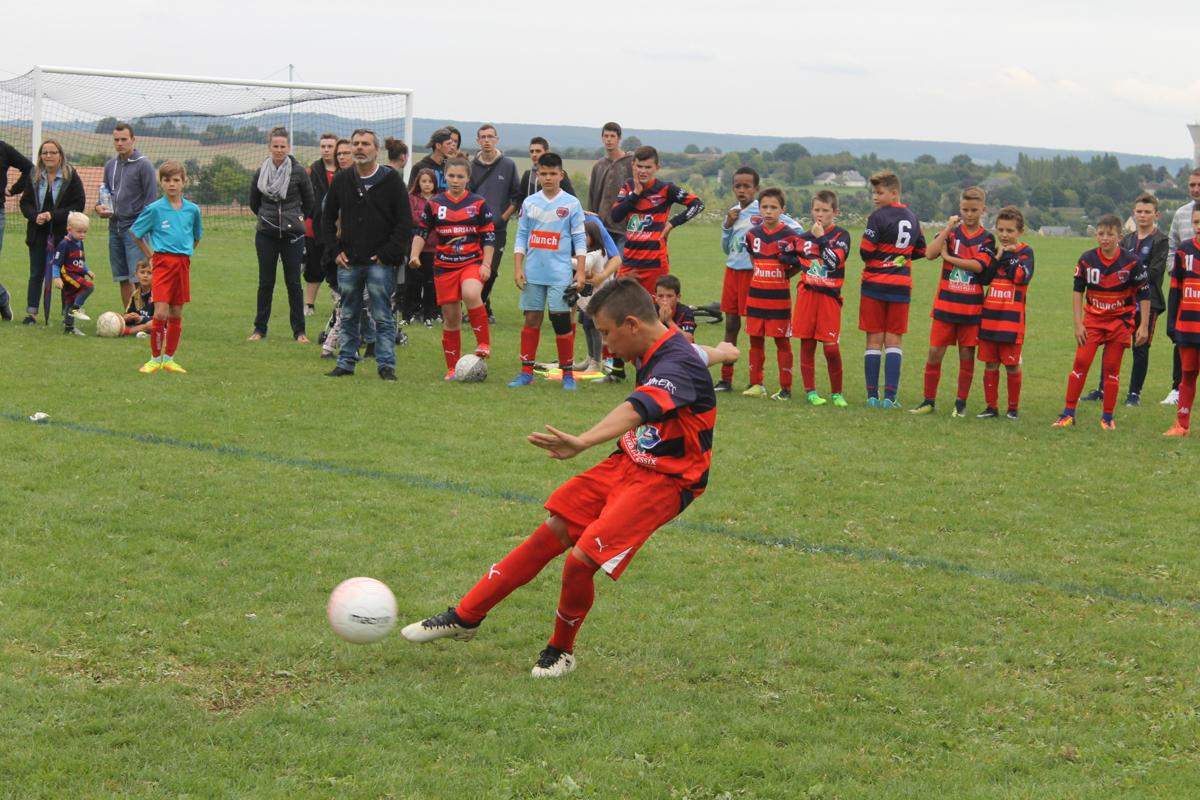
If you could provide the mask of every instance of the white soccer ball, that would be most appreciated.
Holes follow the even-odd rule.
[[[97,335],[101,337],[110,338],[115,338],[119,337],[124,333],[125,327],[125,323],[123,317],[118,313],[111,311],[105,311],[98,318],[96,324]]]
[[[485,380],[488,374],[487,361],[473,354],[462,355],[455,365],[455,380],[461,382],[481,382]]]
[[[369,577],[355,577],[342,582],[331,593],[327,607],[327,615],[331,626],[337,635],[348,642],[359,644],[375,642],[383,638],[394,626],[397,614],[397,603],[391,591],[384,583]]]

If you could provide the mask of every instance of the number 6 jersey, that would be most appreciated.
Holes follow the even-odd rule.
[[[895,203],[877,209],[870,215],[860,246],[860,254],[864,262],[862,281],[862,295],[883,302],[910,303],[912,281],[910,261],[925,256],[926,244],[917,216],[903,203]]]

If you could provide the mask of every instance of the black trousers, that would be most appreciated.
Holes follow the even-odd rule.
[[[499,273],[499,267],[503,257],[506,245],[507,237],[507,229],[497,230],[492,261],[490,267],[490,275],[483,288],[482,299],[489,313],[491,313],[491,306],[490,302],[492,290]]]
[[[437,316],[439,309],[436,299],[433,270],[434,254],[431,250],[420,255],[421,269],[415,269],[409,266],[406,270],[406,278],[403,288],[403,295],[400,306],[400,313],[404,319],[409,319],[420,313],[425,321]]]
[[[38,236],[29,248],[29,275],[27,289],[26,313],[36,317],[42,302],[45,279],[45,271],[48,257],[46,236]]]
[[[304,237],[278,238],[256,232],[255,243],[259,264],[259,284],[257,296],[257,311],[254,323],[254,330],[263,336],[267,334],[277,273],[276,264],[282,260],[285,285],[289,304],[289,315],[293,336],[298,336],[305,333],[305,323],[303,311],[303,294],[301,284],[301,272],[304,255]]]

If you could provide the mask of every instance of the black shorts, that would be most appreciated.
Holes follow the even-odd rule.
[[[320,283],[326,278],[326,271],[323,264],[324,248],[317,239],[305,237],[305,253],[303,269],[303,278],[306,283]]]

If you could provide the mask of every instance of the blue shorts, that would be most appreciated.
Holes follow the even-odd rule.
[[[527,283],[521,294],[519,306],[522,311],[540,312],[546,310],[548,304],[550,313],[568,313],[571,309],[564,300],[563,295],[569,284],[552,285],[531,283]]]
[[[137,282],[136,275],[137,262],[143,259],[144,255],[138,246],[130,228],[120,226],[115,220],[111,220],[109,232],[109,258],[112,277],[115,282]]]

